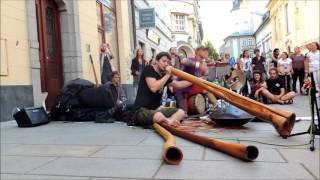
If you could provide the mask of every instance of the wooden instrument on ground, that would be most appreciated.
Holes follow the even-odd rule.
[[[163,127],[175,135],[179,136],[186,139],[204,146],[212,148],[240,159],[247,161],[252,161],[258,157],[259,152],[256,146],[248,146],[241,144],[225,142],[223,141],[198,135],[181,130],[178,129],[168,125],[165,123],[161,123],[162,128]]]
[[[195,95],[191,95],[188,99],[188,114],[192,115],[201,114],[205,112],[206,108],[205,103],[205,99],[203,95],[201,94],[193,94]]]
[[[165,162],[172,165],[178,165],[181,161],[183,159],[183,155],[181,150],[176,146],[176,142],[175,139],[172,134],[158,124],[154,122],[153,126],[158,133],[165,139],[165,142],[163,146],[163,151],[162,155]]]
[[[276,109],[246,97],[240,95],[232,91],[219,86],[213,83],[211,83],[203,79],[198,78],[194,76],[184,72],[176,69],[172,69],[172,74],[183,79],[203,88],[208,91],[221,98],[233,105],[265,121],[272,123],[275,128],[282,137],[288,137],[292,131],[295,121],[295,113],[290,112]]]
[[[89,54],[90,60],[92,67],[94,75],[95,82],[97,86],[99,85],[96,72],[92,57],[91,53],[90,56]]]

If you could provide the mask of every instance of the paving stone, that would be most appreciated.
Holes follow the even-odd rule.
[[[1,173],[25,173],[31,170],[47,163],[55,159],[55,157],[32,157],[14,156],[1,156]]]
[[[11,149],[5,154],[8,155],[21,155],[32,156],[36,155],[41,156],[88,156],[93,153],[102,148],[102,146],[92,146],[72,145],[21,145]]]
[[[286,162],[281,156],[275,149],[261,148],[259,148],[257,147],[259,151],[259,153],[258,157],[253,161],[258,162]],[[232,156],[216,150],[214,150],[207,148],[205,152],[205,160],[215,160],[234,161],[243,161],[239,159]]]
[[[147,138],[143,140],[144,141],[139,144],[139,145],[144,146],[163,145],[163,141],[162,137],[157,134],[152,134],[152,135],[150,134]],[[189,146],[200,146],[197,144],[192,142],[179,137],[175,136],[177,145],[180,146],[184,147]]]
[[[29,175],[23,174],[25,175],[17,174],[1,174],[1,180],[88,180],[91,178],[87,177],[79,177],[61,176],[52,176],[34,175]]]
[[[155,173],[161,164],[161,160],[155,160],[133,159],[113,159],[91,158],[60,158],[55,161],[51,163],[30,172],[32,174],[47,174],[56,175],[79,176],[106,177],[134,178],[151,178]]]
[[[314,179],[306,170],[302,168],[300,164],[294,163],[276,163],[254,162],[241,162],[233,161],[235,162],[221,161],[184,161],[178,166],[163,165],[158,172],[155,177],[157,179],[211,179],[209,180],[218,179],[255,179],[253,180],[262,179]]]
[[[20,145],[18,144],[1,144],[1,155],[9,154],[7,153],[9,152],[13,149],[14,149],[18,146]]]
[[[314,151],[313,152],[308,149],[279,149],[280,152],[289,163],[291,162],[302,163],[308,170],[312,172],[312,174],[316,176],[319,180],[320,178],[320,165],[319,167],[320,161],[320,152],[319,148]]]
[[[92,157],[116,158],[134,158],[153,159],[162,159],[162,150],[163,150],[162,146],[108,146],[92,155]],[[182,147],[178,146],[181,150],[183,154],[183,159],[186,159],[201,160],[203,155],[204,148],[199,146],[192,147],[186,146]]]
[[[281,148],[300,149],[304,149],[309,148],[309,142],[310,138],[309,135],[301,135],[303,136],[298,136],[290,137],[286,139],[280,138],[282,137],[270,138],[253,138],[241,137],[240,136],[239,141],[241,144],[252,145],[256,145],[257,147],[270,148]],[[320,147],[319,143],[319,139],[318,136],[315,140],[315,145],[319,147]],[[282,146],[275,146],[277,145],[281,145]],[[263,144],[263,143],[267,143],[268,144]],[[272,144],[276,144],[276,145],[272,145]]]

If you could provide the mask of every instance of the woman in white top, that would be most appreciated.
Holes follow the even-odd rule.
[[[240,70],[244,72],[246,75],[246,82],[244,86],[241,91],[242,95],[247,96],[251,93],[249,91],[250,89],[248,81],[250,81],[252,76],[252,69],[251,65],[252,61],[250,57],[249,59],[249,54],[248,50],[244,50],[242,55],[242,59],[241,57],[239,63]]]
[[[311,52],[307,53],[305,72],[305,78],[307,78],[308,74],[311,73],[313,74],[314,79],[317,90],[319,90],[320,88],[320,48],[319,43],[315,42],[314,42],[310,44],[310,51]]]
[[[287,52],[283,52],[281,55],[281,59],[278,60],[277,64],[277,69],[279,73],[279,78],[283,79],[283,80],[285,84],[285,90],[286,92],[290,92],[291,90],[291,75],[293,71],[292,65],[292,61],[289,57]]]

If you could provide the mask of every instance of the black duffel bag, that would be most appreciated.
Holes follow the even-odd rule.
[[[109,109],[115,107],[117,98],[117,92],[112,91],[112,88],[110,88],[111,84],[112,83],[109,83],[101,85],[99,87],[95,87],[82,90],[78,95],[79,99],[79,100],[84,107],[89,108],[98,108]]]

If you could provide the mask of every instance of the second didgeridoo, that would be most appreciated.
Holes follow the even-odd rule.
[[[212,148],[240,159],[247,161],[252,161],[258,157],[259,152],[256,146],[248,146],[241,144],[224,142],[224,141],[214,139],[203,136],[198,135],[181,130],[178,129],[168,125],[165,123],[161,123],[162,128],[163,127],[175,135],[179,136],[201,145]]]
[[[209,92],[210,92],[217,96],[247,112],[267,122],[271,122],[277,131],[281,135],[279,136],[285,137],[289,136],[293,128],[295,121],[295,113],[290,112],[276,109],[256,101],[246,97],[240,95],[232,91],[219,86],[215,84],[199,78],[184,72],[176,69],[172,69],[172,74],[183,79],[188,81],[196,85],[201,87]]]
[[[163,146],[163,150],[162,155],[165,162],[172,165],[178,165],[181,161],[183,159],[183,155],[181,150],[176,146],[176,142],[175,139],[172,134],[158,124],[154,122],[153,126],[158,133],[165,139],[165,142]]]

